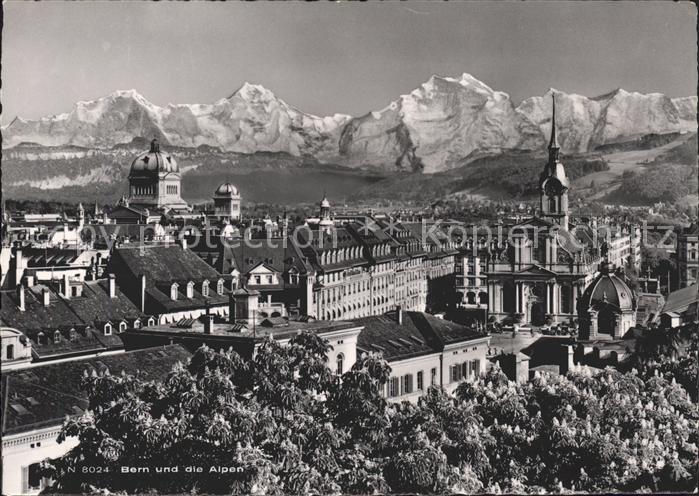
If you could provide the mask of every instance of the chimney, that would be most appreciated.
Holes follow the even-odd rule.
[[[47,307],[50,303],[50,294],[48,289],[46,288],[44,288],[42,292],[42,296],[43,306]]]
[[[574,358],[574,350],[572,345],[564,344],[561,345],[560,354],[559,373],[562,375],[566,375],[569,371],[573,369],[575,365]]]
[[[208,314],[209,310],[207,307],[206,311],[207,311],[206,315],[204,315],[204,334],[211,334],[214,328],[214,314],[210,313],[209,312]]]
[[[397,305],[396,308],[396,322],[399,324],[397,325],[402,325],[403,323],[403,313],[401,305]]]
[[[110,273],[108,278],[109,284],[109,297],[111,298],[115,298],[116,296],[116,283],[114,274]]]
[[[15,277],[14,284],[19,285],[24,274],[25,266],[25,261],[23,257],[22,250],[22,246],[21,242],[15,242],[14,259],[14,264]]]
[[[25,289],[23,284],[20,284],[17,289],[18,294],[19,306],[19,310],[21,311],[25,311],[26,309],[25,294]]]
[[[70,278],[69,274],[66,271],[63,276],[63,293],[64,297],[69,299],[71,297],[71,293]]]
[[[229,308],[229,323],[234,324],[236,320],[235,303],[235,301],[233,297],[233,292],[232,290],[230,294],[229,292],[229,300],[228,304]]]
[[[140,280],[140,303],[141,313],[145,313],[146,290],[146,275],[142,273]]]

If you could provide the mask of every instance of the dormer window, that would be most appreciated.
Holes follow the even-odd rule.
[[[39,332],[37,335],[37,343],[40,344],[45,344],[45,335],[43,332]]]
[[[210,281],[206,280],[202,283],[202,294],[204,297],[208,297],[209,295],[209,282]]]
[[[103,328],[104,335],[111,335],[112,333],[112,327],[111,323],[106,323]]]
[[[190,282],[187,283],[186,292],[186,297],[191,299],[192,297],[193,299],[194,283],[190,281]]]
[[[54,339],[53,337],[54,344],[57,344],[61,342],[61,335],[60,331],[56,330],[54,333]]]
[[[137,319],[133,323],[133,328],[136,329],[140,329],[141,327],[141,321]]]
[[[224,290],[224,283],[223,279],[219,279],[217,282],[217,293],[220,295],[222,295]]]
[[[177,283],[173,283],[171,286],[170,295],[171,299],[174,301],[178,299],[178,287],[179,287]]]
[[[153,317],[149,317],[147,322],[147,326],[154,326],[155,324],[155,319]]]
[[[73,328],[71,328],[69,332],[69,337],[70,341],[73,341],[77,339],[77,333],[75,329]]]
[[[127,327],[127,326],[126,322],[120,322],[119,325],[119,331],[120,333],[126,331]]]

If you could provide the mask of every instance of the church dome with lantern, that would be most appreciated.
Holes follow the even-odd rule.
[[[214,208],[213,216],[223,222],[227,223],[240,221],[241,217],[241,196],[236,186],[229,182],[224,182],[217,187],[213,194]]]
[[[144,173],[179,172],[178,166],[174,157],[167,153],[161,152],[159,143],[157,139],[153,139],[150,146],[150,150],[139,155],[134,159],[131,165],[131,175]]]
[[[580,338],[585,339],[595,339],[599,333],[608,334],[616,338],[621,338],[626,331],[635,325],[635,317],[637,305],[636,297],[633,291],[626,282],[622,272],[614,269],[612,265],[606,262],[601,264],[599,274],[587,287],[578,302],[578,314],[581,325],[581,331]]]
[[[214,195],[222,197],[235,197],[239,196],[239,192],[235,185],[228,182],[224,182],[216,189]]]
[[[633,291],[631,290],[621,274],[613,271],[611,264],[605,263],[600,267],[600,274],[590,283],[582,295],[581,304],[587,307],[596,307],[602,304],[608,304],[617,308],[621,311],[628,310],[633,310],[635,307],[635,297]]]

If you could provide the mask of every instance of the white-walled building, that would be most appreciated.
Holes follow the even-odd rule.
[[[145,379],[164,380],[178,361],[186,362],[191,355],[182,346],[172,345],[126,353],[45,365],[23,370],[3,371],[2,380],[2,495],[37,494],[46,487],[48,482],[39,476],[39,463],[45,459],[62,456],[77,444],[77,439],[71,437],[59,444],[57,438],[66,417],[80,416],[88,406],[87,395],[80,386],[84,372],[102,372],[106,370],[115,375],[123,371],[130,373],[137,369],[143,374]]]
[[[358,353],[379,353],[386,359],[391,368],[391,376],[384,390],[385,396],[391,401],[408,401],[415,402],[431,386],[440,386],[452,393],[461,382],[473,380],[485,371],[487,351],[490,339],[488,335],[481,334],[463,325],[437,318],[427,313],[396,310],[384,315],[356,319],[356,323],[363,327],[358,340]]]

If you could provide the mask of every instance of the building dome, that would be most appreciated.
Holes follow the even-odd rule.
[[[618,308],[621,312],[635,310],[635,297],[633,291],[629,287],[622,276],[613,271],[610,264],[606,263],[600,267],[600,273],[588,286],[582,295],[580,303],[582,308],[598,308],[602,306],[609,305]]]
[[[145,172],[151,173],[168,172],[179,172],[177,164],[174,158],[169,154],[161,152],[157,139],[153,139],[151,142],[150,150],[141,154],[134,159],[131,166],[131,174],[137,174]]]
[[[326,197],[324,197],[320,204],[320,207],[323,208],[330,208],[331,206],[329,202]]]
[[[232,183],[225,182],[218,187],[215,192],[215,195],[220,196],[238,196],[239,193],[236,187]]]

